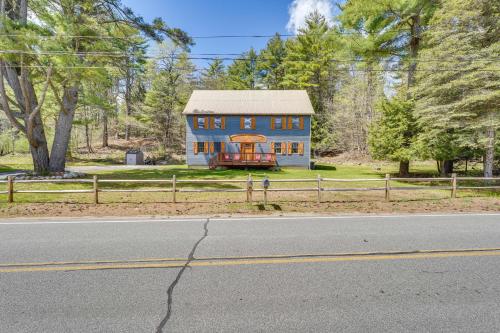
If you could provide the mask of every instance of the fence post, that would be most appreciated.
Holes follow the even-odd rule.
[[[251,203],[252,201],[252,191],[253,183],[252,179],[251,174],[249,174],[247,180],[247,202]]]
[[[176,177],[175,173],[172,177],[172,199],[173,203],[176,203]]]
[[[457,186],[457,175],[456,173],[452,173],[452,185],[451,196],[452,198],[456,198]]]
[[[317,178],[317,202],[320,203],[321,203],[321,177],[318,173]]]
[[[14,201],[13,195],[14,193],[14,187],[13,176],[8,176],[7,190],[8,192],[8,201],[9,203],[13,203]]]
[[[93,178],[93,187],[94,199],[94,203],[97,204],[99,203],[99,199],[98,194],[99,193],[98,186],[98,179],[97,175],[94,175]]]
[[[386,174],[385,179],[385,199],[386,201],[390,201],[390,178],[391,178],[390,174]]]

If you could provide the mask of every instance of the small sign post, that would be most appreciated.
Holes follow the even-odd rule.
[[[265,177],[262,182],[264,194],[264,205],[267,205],[267,191],[270,185],[270,181],[268,177],[269,176],[265,176]]]

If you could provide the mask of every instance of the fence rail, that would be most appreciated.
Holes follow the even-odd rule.
[[[175,175],[170,179],[99,179],[97,175],[90,179],[47,179],[17,180],[11,176],[4,180],[0,180],[0,184],[6,184],[6,191],[0,191],[1,196],[7,194],[7,202],[14,203],[14,194],[63,194],[76,193],[80,194],[87,193],[93,194],[93,203],[99,204],[99,193],[172,193],[172,203],[177,203],[177,193],[246,193],[246,202],[253,202],[253,192],[263,192],[265,205],[267,201],[267,192],[317,192],[317,203],[322,201],[322,192],[330,192],[385,191],[385,201],[390,201],[392,191],[421,190],[450,190],[451,197],[455,198],[459,189],[475,190],[484,189],[500,189],[500,185],[495,181],[500,181],[500,177],[458,177],[453,173],[451,177],[421,178],[394,178],[387,174],[384,178],[365,178],[349,179],[323,178],[319,175],[315,178],[293,179],[274,179],[264,178],[260,187],[254,187],[254,181],[251,175],[244,179],[177,179]],[[15,189],[15,184],[38,184],[55,183],[92,184],[92,189],[71,189],[65,190]],[[167,184],[171,187],[156,189],[128,189],[124,188],[118,189],[100,188],[98,184]],[[377,187],[328,187],[333,183],[354,183],[358,182],[383,182],[385,186]],[[210,185],[244,184],[243,188],[179,188],[182,184],[194,187],[205,184]],[[272,188],[270,185],[276,183],[315,183],[314,187]],[[449,184],[422,186],[392,186],[393,182],[410,182],[414,183],[425,182],[449,182]],[[482,185],[470,185],[458,186],[459,181],[484,181]]]

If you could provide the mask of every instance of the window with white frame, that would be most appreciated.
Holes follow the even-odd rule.
[[[244,124],[243,128],[246,129],[252,129],[252,117],[244,117],[244,121],[243,126]]]
[[[197,119],[198,128],[203,129],[205,128],[205,117],[199,116]]]
[[[282,117],[275,117],[274,120],[274,128],[277,129],[282,129]]]
[[[222,129],[222,117],[220,116],[215,116],[214,119],[214,129]]]
[[[292,116],[292,128],[295,129],[300,129],[300,117],[298,116]]]

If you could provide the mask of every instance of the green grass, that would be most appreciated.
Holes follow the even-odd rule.
[[[31,156],[28,154],[13,154],[15,155],[8,154],[10,155],[0,156],[0,172],[6,172],[18,170],[26,170],[30,171],[33,170],[33,166]],[[73,157],[68,161],[67,166],[97,166],[114,165],[122,163],[120,160],[112,158],[102,159],[89,159],[77,157]]]
[[[253,176],[255,188],[261,188],[261,181],[265,176],[269,176],[272,188],[292,188],[315,187],[316,183],[271,183],[275,179],[306,178],[315,178],[319,175],[324,178],[352,179],[357,178],[384,178],[385,174],[389,173],[395,176],[398,170],[398,164],[389,162],[376,162],[362,165],[354,164],[334,164],[318,163],[315,170],[309,170],[298,168],[283,168],[278,171],[259,169],[246,170],[242,169],[210,170],[203,168],[189,168],[184,165],[158,166],[137,170],[122,170],[89,172],[87,177],[91,178],[94,174],[103,179],[172,179],[173,174],[179,179],[246,179],[249,173]],[[92,198],[91,194],[15,194],[15,201],[20,203],[37,202],[60,202],[91,203]],[[151,202],[164,201],[168,202],[171,198],[169,193],[101,193],[102,201],[111,202]],[[235,200],[244,200],[244,194],[230,193],[198,193],[194,194],[179,194],[179,200],[231,202]],[[31,170],[31,159],[29,155],[19,155],[0,157],[0,172],[12,171],[18,169]],[[79,189],[92,189],[92,184],[45,184],[15,184],[16,190],[36,189],[40,190]],[[367,198],[383,198],[383,193],[377,192],[336,192],[324,195],[340,200],[363,200]],[[100,189],[147,189],[170,188],[169,184],[112,183],[114,184],[100,184]],[[412,174],[422,177],[428,177],[437,176],[434,162],[424,162],[413,162],[411,168]],[[184,183],[178,184],[178,188],[200,188],[231,189],[244,188],[244,184],[236,183],[214,184],[200,184]],[[103,166],[117,164],[117,160],[111,159],[90,160],[82,158],[78,159],[74,158],[69,162],[67,166]],[[449,191],[439,190],[430,191],[412,191],[401,198],[415,199],[420,197],[429,198],[440,198],[449,197]],[[323,187],[384,187],[384,182],[367,182],[343,183],[323,182]],[[449,183],[429,182],[424,183],[392,182],[392,186],[441,185],[449,185]],[[309,192],[298,193],[288,192],[281,197],[314,199],[314,194]],[[462,191],[472,196],[499,196],[498,191]],[[0,202],[6,202],[6,195],[0,195]],[[1,189],[5,184],[0,184]]]
[[[279,171],[275,171],[264,169],[240,169],[210,170],[206,168],[189,168],[186,166],[158,166],[154,168],[149,168],[145,170],[133,170],[103,171],[94,173],[107,178],[136,179],[170,179],[175,174],[178,179],[241,179],[245,178],[250,174],[255,178],[261,178],[267,176],[273,179],[296,178],[316,178],[318,174],[326,178],[376,178],[385,177],[386,173],[396,174],[397,170],[397,164],[385,164],[381,166],[369,165],[336,165],[320,163],[316,165],[316,170],[309,170],[301,168],[283,168]],[[436,175],[428,163],[420,163],[413,169],[417,173],[429,176]]]
[[[254,188],[261,188],[261,181],[264,176],[269,176],[272,188],[294,188],[315,187],[316,183],[272,183],[274,179],[307,178],[315,178],[319,175],[324,178],[352,179],[357,178],[384,178],[386,173],[396,173],[398,164],[392,163],[385,163],[380,165],[344,165],[318,164],[316,170],[308,170],[296,168],[283,168],[278,171],[255,169],[250,170],[238,169],[217,170],[199,169],[190,169],[185,166],[159,166],[142,170],[129,170],[101,171],[86,175],[90,179],[94,174],[103,179],[172,179],[173,174],[179,179],[245,179],[250,173],[254,180]],[[19,203],[38,202],[57,202],[92,203],[92,194],[15,194],[15,201]],[[167,202],[171,200],[171,193],[101,193],[102,202]],[[203,202],[208,201],[231,202],[244,200],[244,194],[238,193],[198,193],[194,194],[178,193],[179,200],[186,200]],[[419,198],[436,199],[449,197],[449,190],[415,190],[395,193],[394,197],[406,200],[413,200]],[[325,198],[333,198],[337,200],[383,200],[383,192],[340,192],[324,193]],[[37,189],[41,190],[78,189],[92,189],[92,184],[45,184],[14,184],[17,190]],[[171,189],[171,184],[113,183],[111,184],[100,184],[100,189]],[[233,189],[244,188],[245,184],[236,183],[204,184],[183,183],[176,186],[180,188],[198,188]],[[384,182],[364,182],[351,183],[323,182],[323,186],[340,188],[353,187],[384,187]],[[308,192],[285,192],[279,198],[314,200],[314,193]],[[432,168],[432,164],[425,162],[412,167],[419,175],[426,176],[436,175]],[[393,181],[391,186],[449,185],[449,183],[431,182],[420,183],[414,182],[397,182]],[[498,191],[461,191],[461,195],[474,196],[499,196]],[[0,195],[0,202],[5,202],[5,195]],[[278,195],[275,191],[272,196]]]

